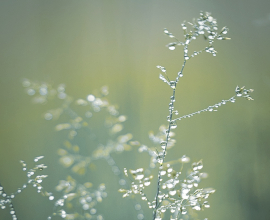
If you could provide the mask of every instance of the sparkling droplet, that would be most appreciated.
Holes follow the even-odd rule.
[[[177,127],[176,121],[172,121],[170,124],[170,128],[172,129],[176,129]]]
[[[172,197],[173,196],[176,194],[176,190],[171,190],[173,191],[169,191],[169,193]]]
[[[233,97],[228,100],[233,103],[235,102],[235,98]]]
[[[171,207],[170,211],[172,212],[170,213],[175,213],[176,209],[175,207]]]
[[[187,211],[185,207],[181,207],[181,213],[183,214],[187,214]]]
[[[162,141],[160,144],[163,150],[164,148],[165,150],[167,143],[166,141]]]
[[[170,85],[172,89],[175,89],[176,87],[176,82],[174,81],[170,81]]]
[[[209,205],[208,201],[205,201],[203,204],[205,208],[210,208],[210,203]]]
[[[186,163],[188,163],[190,160],[190,158],[185,155],[183,155],[181,159],[181,162]]]
[[[89,209],[89,205],[87,203],[82,206],[83,210],[88,210]]]
[[[182,72],[178,72],[178,76],[180,77],[184,77],[183,76]]]
[[[148,186],[152,183],[149,181],[148,181],[144,182],[145,187],[146,186]]]
[[[87,96],[87,100],[90,102],[93,102],[95,100],[95,96],[91,94]]]
[[[44,156],[38,156],[40,157],[36,157],[34,160],[34,162],[38,162],[39,160],[44,158]]]

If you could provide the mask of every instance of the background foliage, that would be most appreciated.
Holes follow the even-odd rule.
[[[241,100],[234,104],[228,104],[215,113],[203,114],[180,122],[176,130],[177,145],[167,159],[186,154],[196,161],[203,159],[205,169],[210,175],[202,184],[214,187],[217,191],[210,199],[211,209],[206,211],[209,219],[265,219],[269,214],[268,204],[269,196],[268,184],[270,179],[268,174],[269,160],[269,89],[270,85],[269,68],[269,37],[270,31],[269,2],[265,0],[256,1],[205,1],[158,1],[89,1],[33,0],[23,1],[3,0],[0,4],[0,40],[1,46],[0,63],[1,69],[0,92],[1,131],[0,156],[0,179],[7,192],[15,191],[26,180],[18,160],[31,161],[38,155],[45,155],[44,163],[49,166],[46,172],[50,176],[42,185],[52,192],[59,179],[66,177],[66,172],[58,163],[57,149],[62,145],[63,140],[59,134],[54,131],[52,122],[44,121],[43,114],[53,106],[47,105],[32,105],[21,85],[21,79],[25,77],[58,84],[65,83],[67,87],[67,93],[77,98],[84,97],[105,84],[110,88],[109,101],[120,106],[120,112],[128,116],[128,120],[125,124],[125,130],[133,134],[135,139],[147,144],[149,130],[157,131],[160,125],[166,123],[167,105],[170,92],[158,78],[159,72],[155,65],[165,65],[169,74],[177,73],[182,62],[181,50],[169,51],[165,46],[170,40],[162,33],[165,27],[176,35],[181,35],[181,22],[185,20],[190,21],[202,10],[211,12],[221,27],[226,25],[230,30],[228,35],[233,40],[216,43],[217,58],[205,53],[190,61],[185,70],[186,74],[178,88],[176,108],[185,115],[232,96],[236,85],[254,88],[256,92],[252,96],[255,102],[248,102]],[[102,182],[111,182],[107,188],[108,196],[103,203],[107,208],[104,214],[104,219],[130,219],[132,211],[128,207],[127,200],[121,198],[121,194],[114,190],[118,188],[117,179],[104,163],[96,163],[96,171],[99,177],[90,180],[97,185]],[[45,219],[51,212],[52,206],[48,199],[37,194],[34,189],[30,188],[15,199],[14,203],[18,216],[22,219]],[[148,162],[145,156],[134,151],[124,155],[116,155],[114,159],[127,168],[146,167]],[[0,219],[9,219],[7,211],[1,211]]]

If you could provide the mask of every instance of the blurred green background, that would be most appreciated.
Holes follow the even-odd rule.
[[[21,80],[25,78],[57,84],[66,83],[67,93],[76,98],[84,98],[93,91],[104,85],[109,87],[109,100],[120,107],[120,112],[128,116],[128,120],[125,124],[125,131],[133,134],[134,138],[149,145],[148,134],[150,130],[157,131],[159,126],[166,123],[167,109],[171,90],[158,77],[160,72],[155,65],[165,66],[170,76],[175,77],[182,64],[182,49],[170,51],[164,46],[172,40],[163,34],[164,27],[177,36],[182,36],[181,23],[198,17],[200,11],[209,11],[218,22],[220,28],[227,26],[230,30],[228,35],[233,40],[216,42],[217,57],[204,53],[189,61],[185,69],[184,76],[178,87],[176,97],[176,107],[181,115],[196,111],[233,96],[236,85],[255,89],[252,102],[241,99],[220,108],[218,112],[206,113],[181,121],[176,130],[177,145],[168,155],[168,160],[186,154],[194,161],[202,158],[204,162],[204,169],[210,176],[200,186],[213,186],[217,191],[210,199],[211,208],[202,214],[212,219],[227,220],[268,219],[270,215],[269,202],[270,191],[269,160],[270,105],[269,94],[270,83],[269,68],[270,0],[231,0],[227,1],[215,0],[124,0],[106,1],[82,0],[78,1],[62,0],[26,0],[22,1],[2,0],[0,4],[0,66],[1,70],[0,91],[1,134],[0,143],[0,182],[8,193],[13,192],[25,182],[25,175],[18,160],[25,160],[31,166],[34,156],[45,155],[44,163],[49,166],[45,172],[50,175],[43,185],[51,192],[59,180],[65,178],[66,171],[58,162],[57,150],[63,142],[63,137],[54,131],[55,122],[45,121],[42,116],[51,106],[33,104],[21,85]],[[100,182],[106,182],[108,195],[100,211],[106,219],[137,219],[130,200],[122,199],[118,191],[117,178],[111,174],[106,162],[97,165],[97,171],[92,174],[96,179],[90,179],[96,187]],[[19,220],[44,219],[51,214],[52,204],[30,188],[15,198],[14,203]],[[135,150],[122,156],[116,156],[115,160],[129,168],[137,168],[145,166],[149,157],[140,155]],[[7,210],[0,210],[0,220],[12,219]]]

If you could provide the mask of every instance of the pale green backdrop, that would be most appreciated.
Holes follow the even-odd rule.
[[[172,40],[163,34],[163,28],[167,28],[177,36],[182,36],[181,22],[198,16],[201,10],[211,12],[218,22],[220,28],[226,25],[230,30],[228,34],[233,40],[216,42],[217,58],[205,53],[188,62],[176,95],[176,107],[182,115],[199,110],[232,96],[237,85],[255,89],[253,97],[256,101],[250,102],[243,99],[220,108],[218,112],[202,114],[178,123],[177,134],[177,145],[168,157],[172,159],[187,153],[194,161],[202,158],[205,166],[204,170],[209,173],[209,177],[201,186],[212,186],[218,191],[210,198],[211,208],[202,214],[210,219],[228,220],[264,220],[269,218],[269,183],[270,179],[269,172],[270,113],[269,90],[270,86],[269,65],[270,4],[268,0],[253,1],[249,0],[122,0],[109,1],[79,0],[1,0],[0,5],[0,132],[0,181],[8,193],[13,192],[24,183],[25,179],[19,160],[23,159],[31,164],[35,156],[44,155],[49,177],[43,184],[49,191],[53,191],[58,180],[65,177],[67,171],[59,165],[56,152],[63,140],[59,134],[54,131],[55,122],[44,121],[43,115],[51,105],[33,105],[21,85],[21,80],[25,78],[57,84],[65,82],[68,94],[76,98],[85,98],[88,94],[104,85],[108,86],[110,91],[109,100],[120,107],[120,112],[128,116],[128,120],[125,124],[125,131],[133,133],[134,138],[146,144],[150,144],[147,133],[151,130],[157,131],[160,125],[166,123],[167,108],[169,101],[170,91],[158,77],[160,72],[155,65],[161,65],[166,67],[170,76],[175,76],[182,63],[182,52],[179,47],[176,51],[170,51],[164,46]],[[102,182],[107,184],[108,197],[100,210],[106,220],[127,219],[137,219],[130,200],[121,199],[118,189],[117,178],[111,174],[106,162],[97,164],[95,179],[88,178],[95,184]],[[45,220],[52,210],[52,204],[30,188],[14,199],[14,205],[20,220]],[[114,157],[121,165],[130,168],[146,167],[148,157],[140,155],[135,150],[122,156]],[[0,220],[9,220],[8,210],[0,210]],[[145,209],[147,219],[151,219],[149,212]]]

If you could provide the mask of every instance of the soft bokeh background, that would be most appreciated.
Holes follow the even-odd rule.
[[[195,161],[203,158],[205,171],[209,173],[209,177],[201,186],[212,186],[217,190],[210,200],[211,208],[203,213],[211,219],[227,220],[268,219],[270,215],[269,202],[269,177],[270,110],[269,93],[270,83],[269,68],[270,1],[266,0],[255,1],[251,0],[177,0],[132,0],[101,1],[87,0],[74,1],[66,0],[26,0],[22,1],[2,0],[0,4],[0,43],[1,47],[0,60],[1,75],[0,86],[0,131],[0,181],[8,193],[13,192],[25,182],[25,175],[21,170],[19,160],[24,159],[31,166],[34,156],[45,155],[44,162],[50,167],[45,171],[50,175],[43,185],[52,192],[59,179],[65,177],[65,170],[59,164],[56,152],[63,140],[53,129],[55,124],[44,120],[43,115],[50,106],[32,104],[21,85],[21,79],[26,78],[57,84],[66,83],[67,93],[76,98],[83,97],[104,85],[108,86],[110,90],[109,100],[120,105],[120,112],[128,116],[128,120],[125,124],[125,131],[133,134],[135,139],[149,145],[148,134],[150,130],[157,131],[159,126],[166,122],[167,109],[171,90],[157,78],[160,71],[154,66],[161,65],[166,67],[172,79],[182,64],[182,52],[179,47],[174,51],[170,51],[164,46],[172,40],[162,33],[165,27],[177,36],[181,36],[181,22],[198,16],[201,10],[211,12],[218,22],[220,28],[226,25],[230,30],[228,35],[233,40],[216,42],[217,58],[205,53],[188,62],[176,95],[176,107],[181,115],[193,112],[232,96],[236,85],[255,89],[253,103],[240,98],[234,105],[230,103],[213,113],[205,113],[177,124],[177,144],[167,159],[186,154]],[[104,202],[102,212],[106,219],[136,219],[130,200],[122,199],[118,192],[117,178],[110,173],[106,163],[97,165],[98,170],[92,174],[96,178],[91,180],[95,185],[102,181],[109,185],[107,189],[108,197]],[[37,194],[34,189],[29,188],[15,199],[14,204],[20,220],[33,219],[45,219],[51,213],[52,205],[47,199]],[[146,157],[139,155],[135,150],[122,157],[116,156],[116,160],[130,168],[138,168],[147,164]],[[0,210],[0,220],[11,219],[6,210]]]

